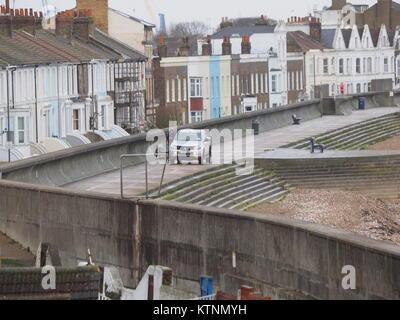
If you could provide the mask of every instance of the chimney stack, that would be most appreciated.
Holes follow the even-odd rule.
[[[0,27],[0,33],[7,36],[12,36],[12,30],[23,30],[34,35],[36,29],[40,29],[42,24],[42,18],[37,16],[37,12],[33,12],[33,9],[9,9],[9,2],[6,1],[6,6],[1,6]]]
[[[77,10],[74,15],[72,33],[76,37],[86,41],[89,40],[90,35],[93,34],[94,28],[93,19],[91,18],[93,14],[92,10],[90,9],[85,9],[83,10]]]
[[[211,36],[207,36],[206,43],[205,42],[202,46],[202,55],[205,56],[210,56],[212,55],[212,51]]]
[[[10,7],[9,0],[5,0],[5,5],[7,15],[9,12],[10,14]]]
[[[73,25],[73,20],[74,14],[71,9],[70,11],[65,11],[57,13],[56,20],[56,28],[55,32],[57,36],[69,41],[72,39]]]
[[[241,49],[241,53],[244,54],[251,54],[251,48],[250,37],[248,36],[243,36],[242,38]]]
[[[189,37],[186,36],[182,38],[182,44],[180,48],[179,47],[179,51],[178,55],[181,56],[190,56],[190,52]]]
[[[222,55],[231,55],[232,53],[232,45],[229,37],[224,37],[224,39],[222,45]]]
[[[220,24],[220,28],[221,30],[225,28],[228,28],[233,26],[232,22],[227,18],[229,17],[222,17],[222,20]]]
[[[263,15],[261,15],[260,20],[259,18],[255,25],[257,26],[260,25],[268,25],[268,23],[267,18]]]
[[[56,17],[56,35],[70,41],[73,35],[83,40],[89,40],[90,35],[93,31],[93,13],[91,9],[87,9],[83,10],[69,10],[58,13]]]
[[[76,8],[79,12],[79,10],[92,9],[93,11],[94,23],[95,27],[108,34],[108,0],[76,0]]]
[[[168,55],[168,50],[167,46],[165,42],[165,38],[164,35],[160,35],[159,39],[158,50],[158,55],[160,58],[167,57]]]
[[[319,20],[319,19],[314,18],[313,20],[312,18],[310,23],[309,21],[310,32],[310,36],[315,40],[319,42],[321,41],[322,26],[320,21]]]

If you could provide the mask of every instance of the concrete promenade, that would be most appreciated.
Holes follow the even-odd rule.
[[[343,116],[325,116],[305,122],[298,126],[289,126],[264,132],[255,137],[255,154],[263,153],[267,150],[277,148],[286,144],[310,137],[320,135],[330,131],[365,121],[371,119],[400,111],[399,107],[382,107],[359,111],[354,111],[351,115]],[[69,189],[82,190],[106,194],[112,194],[116,195],[120,194],[120,172],[117,170],[112,172],[85,179],[75,183],[64,186]],[[141,164],[124,169],[124,193],[128,196],[136,196],[145,193],[145,165]],[[213,167],[209,165],[202,166],[194,165],[167,165],[164,183],[168,183],[192,174],[194,174]],[[159,187],[162,170],[162,165],[149,166],[149,188],[152,189]],[[224,156],[232,156],[229,151],[221,147],[219,152],[213,152],[213,164],[215,161],[216,157],[222,158],[221,154],[224,150]]]

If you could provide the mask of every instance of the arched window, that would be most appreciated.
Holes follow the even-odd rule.
[[[356,60],[356,73],[361,73],[361,60],[362,59],[358,58]]]
[[[350,74],[352,73],[352,65],[351,61],[352,61],[349,57],[347,60],[347,73]]]
[[[359,82],[357,85],[357,93],[361,93],[361,85]]]
[[[370,56],[367,61],[367,71],[368,73],[372,73],[372,59]]]
[[[343,59],[339,59],[339,73],[342,74],[344,73],[344,61]]]

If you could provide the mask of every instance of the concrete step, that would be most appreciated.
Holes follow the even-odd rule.
[[[317,137],[318,140],[327,140],[330,138],[336,137],[337,138],[346,137],[350,132],[358,130],[365,130],[365,128],[385,123],[389,121],[398,120],[400,117],[400,113],[393,113],[395,114],[387,115],[380,117],[361,122],[357,124],[347,126],[343,128],[337,129]],[[298,141],[297,143],[291,144],[284,146],[297,149],[306,148],[309,143],[308,138]]]
[[[191,190],[193,186],[203,182],[204,181],[226,174],[234,173],[237,166],[233,165],[231,166],[222,166],[217,168],[213,170],[208,170],[205,172],[200,173],[195,175],[187,176],[182,179],[180,179],[168,184],[162,188],[161,198],[165,199],[170,195],[175,193],[179,191],[183,192],[185,190]]]
[[[235,207],[235,209],[239,209],[243,211],[247,211],[248,209],[253,208],[260,205],[267,203],[273,203],[279,201],[291,191],[288,190],[283,190],[279,192],[272,195],[266,196],[263,197],[257,200],[253,200],[250,204],[246,204],[245,206],[242,205],[238,207]]]
[[[250,197],[244,200],[240,201],[233,202],[229,204],[224,206],[224,208],[229,209],[237,209],[249,204],[250,205],[255,202],[259,201],[261,199],[270,199],[267,201],[273,202],[274,200],[278,200],[283,193],[288,191],[278,187],[268,190],[268,192],[261,195],[256,195],[252,197]]]
[[[324,144],[327,149],[331,149],[338,145],[345,144],[352,139],[362,138],[360,137],[367,136],[372,132],[377,131],[381,131],[390,129],[400,125],[400,120],[391,120],[384,123],[378,123],[372,126],[363,127],[353,131],[351,131],[346,134],[340,135],[338,136],[334,135],[330,137],[324,139],[318,138],[318,142]]]
[[[243,200],[253,196],[262,195],[266,194],[270,190],[278,188],[282,188],[283,190],[284,183],[282,182],[270,183],[272,182],[263,182],[265,183],[260,183],[252,186],[243,190],[239,190],[227,196],[213,202],[208,205],[219,207],[227,207],[230,203]]]
[[[391,115],[373,119],[361,123],[336,130],[317,137],[318,142],[324,144],[327,149],[334,149],[339,146],[345,145],[350,142],[359,140],[369,136],[372,133],[376,133],[393,129],[400,126],[400,113],[396,113]],[[283,147],[288,147],[298,149],[309,149],[309,139],[304,139],[294,144],[290,144]]]
[[[233,172],[228,174],[224,174],[208,180],[203,181],[203,183],[194,185],[182,191],[177,192],[176,195],[175,201],[182,201],[187,202],[184,200],[193,196],[192,200],[201,195],[205,192],[209,191],[211,189],[217,189],[226,186],[227,184],[238,183],[246,179],[250,179],[250,176],[236,176],[235,172]],[[256,175],[264,173],[264,169],[257,169],[254,174]]]
[[[302,172],[290,174],[280,174],[280,177],[285,180],[291,180],[295,181],[298,180],[302,180],[311,181],[317,179],[317,180],[328,179],[362,179],[381,180],[385,179],[389,180],[400,180],[400,171],[395,172],[393,171],[388,171],[386,172],[382,171],[381,173],[377,172],[350,172],[352,171],[344,172],[331,172],[322,171],[311,174],[307,172]]]
[[[343,139],[341,142],[337,142],[328,146],[327,145],[327,149],[342,149],[342,150],[346,149],[350,146],[357,144],[363,145],[366,143],[363,141],[369,141],[373,142],[376,137],[387,135],[389,135],[399,130],[400,125],[400,121],[399,121],[386,127],[374,127],[373,130],[368,130],[367,132],[361,133],[347,137],[347,139]]]
[[[227,188],[219,190],[212,190],[208,193],[203,195],[199,200],[192,202],[201,205],[207,205],[225,198],[230,196],[230,195],[239,191],[242,193],[249,189],[251,187],[255,185],[270,183],[267,179],[272,177],[268,176],[263,177],[262,176],[258,177],[252,177],[246,180],[246,182],[242,184],[235,184],[227,185]]]
[[[221,186],[217,188],[209,188],[204,192],[197,194],[194,198],[190,199],[182,199],[183,202],[188,202],[202,205],[206,202],[213,201],[213,199],[220,197],[224,197],[225,195],[230,193],[238,189],[242,189],[254,183],[261,182],[265,181],[272,176],[265,173],[263,173],[253,176],[244,176],[232,182],[226,182]]]
[[[383,185],[382,182],[370,183],[372,182],[361,182],[352,184],[349,182],[342,182],[342,183],[334,181],[322,181],[320,182],[305,182],[293,183],[293,186],[300,188],[311,189],[332,189],[332,188],[344,190],[358,190],[379,189],[383,189],[387,188],[392,189],[396,189],[400,186],[399,182],[398,184],[392,183],[387,185]]]

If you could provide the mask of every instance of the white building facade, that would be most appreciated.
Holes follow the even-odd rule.
[[[0,144],[2,161],[8,161],[8,157],[4,158],[7,150],[11,147],[14,160],[31,156],[37,154],[38,148],[47,152],[69,147],[68,139],[69,135],[81,136],[82,144],[86,141],[83,135],[91,129],[90,120],[93,116],[96,120],[94,125],[98,131],[111,131],[114,125],[114,104],[111,97],[107,95],[107,85],[112,83],[106,79],[110,73],[106,62],[97,62],[89,65],[88,80],[89,98],[81,99],[78,90],[79,83],[78,68],[83,65],[69,63],[65,63],[31,66],[24,66],[0,69]]]
[[[391,43],[384,25],[381,27],[378,39],[373,39],[367,25],[361,30],[354,26],[346,31],[337,27],[332,44],[332,48],[321,50],[311,50],[306,53],[306,93],[313,98],[315,94],[314,89],[322,85],[329,85],[329,95],[336,95],[340,94],[340,85],[344,84],[344,94],[351,94],[371,91],[371,80],[390,79],[394,82],[395,78],[395,60],[394,48]],[[344,32],[351,33],[349,38],[345,39]]]

